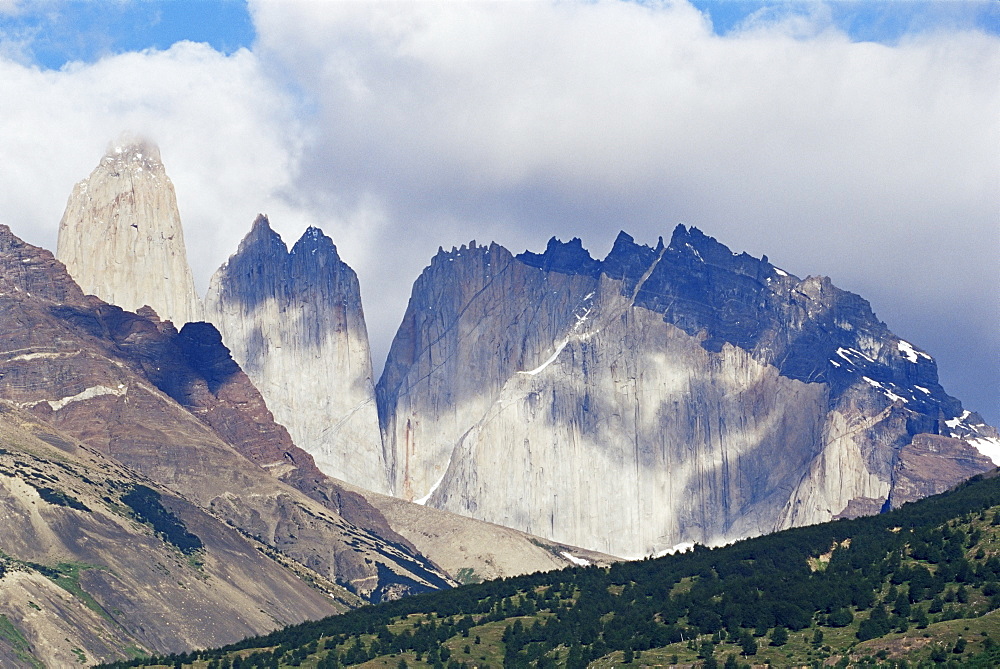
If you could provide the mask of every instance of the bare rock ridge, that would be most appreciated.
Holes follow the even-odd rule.
[[[592,259],[577,238],[565,244],[553,239],[544,253],[514,256],[496,244],[440,251],[417,281],[376,391],[393,492],[397,496],[593,550],[633,557],[659,553],[685,541],[713,544],[847,515],[869,513],[929,494],[994,466],[981,451],[997,453],[997,432],[943,391],[931,356],[889,332],[862,298],[839,289],[822,276],[799,279],[761,259],[735,253],[700,231],[677,226],[669,245],[643,246],[622,232],[605,260]]]
[[[162,318],[180,325],[201,319],[201,308],[186,255],[180,218],[173,186],[166,174],[157,146],[145,141],[128,141],[110,149],[90,175],[74,187],[59,227],[57,255],[83,291],[133,312],[147,304]]]
[[[374,386],[367,332],[356,274],[339,257],[332,241],[316,228],[308,228],[290,252],[264,216],[259,216],[238,250],[212,277],[205,302],[206,318],[217,326],[228,348],[262,394],[278,422],[287,428],[295,444],[311,454],[320,470],[329,475],[373,491],[389,492],[374,396]]]
[[[108,333],[130,360],[171,360],[167,366],[142,363],[144,377],[232,449],[323,507],[352,514],[382,533],[413,511],[332,483],[326,474],[354,485],[595,551],[631,557],[655,554],[690,541],[711,544],[841,516],[873,512],[928,494],[992,465],[983,453],[1000,454],[998,433],[941,389],[932,357],[891,333],[861,297],[838,289],[825,277],[796,278],[767,261],[736,253],[696,229],[677,226],[668,245],[643,246],[622,232],[606,259],[593,259],[579,240],[550,241],[544,253],[512,254],[496,244],[440,251],[418,280],[377,388],[373,389],[370,357],[356,276],[323,233],[311,227],[290,250],[261,215],[238,250],[213,277],[204,309],[236,361],[230,360],[212,327],[192,324],[177,332],[150,312],[138,313],[147,325],[96,304],[94,316],[68,318],[76,325]],[[162,233],[150,236],[156,249],[175,248],[178,239],[156,216],[135,214],[164,209],[135,203],[173,200],[166,178],[145,182],[159,164],[149,147],[136,145],[110,153],[71,198],[66,217],[100,232],[106,221],[133,220],[106,244],[111,248],[148,223]],[[160,285],[158,268],[175,260],[139,253],[143,264],[104,273],[117,285],[140,285],[145,293]],[[400,531],[390,541],[419,558],[406,536],[430,546],[425,534]],[[92,271],[101,274],[102,263],[89,258]],[[88,239],[79,229],[66,239]]]
[[[331,240],[313,227],[289,250],[261,215],[237,252],[212,278],[204,310],[197,296],[187,261],[176,197],[154,144],[135,140],[110,149],[89,177],[75,186],[60,225],[58,256],[85,292],[134,312],[148,304],[160,319],[173,321],[177,327],[206,318],[217,326],[238,364],[246,371],[280,424],[287,428],[296,444],[311,454],[322,472],[377,492],[389,492],[374,395],[374,383],[366,329],[356,274],[340,259]]]

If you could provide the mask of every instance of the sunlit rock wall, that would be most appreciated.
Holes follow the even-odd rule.
[[[162,319],[172,321],[179,328],[186,323],[201,320],[201,308],[187,258],[174,188],[166,173],[157,147],[151,143],[137,140],[112,146],[88,178],[76,184],[69,198],[59,229],[57,256],[84,292],[133,312],[145,305],[152,307]]]
[[[370,354],[357,277],[339,257],[332,241],[316,228],[309,228],[290,251],[261,215],[237,251],[212,277],[206,299],[206,318],[216,325],[236,360],[262,394],[276,421],[287,428],[295,444],[310,453],[323,473],[374,491],[389,491],[375,404]]]

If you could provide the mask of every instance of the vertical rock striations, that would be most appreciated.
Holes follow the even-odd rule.
[[[642,246],[623,232],[603,262],[591,258],[577,238],[565,244],[553,239],[544,253],[514,255],[496,245],[440,251],[418,280],[376,391],[391,480],[395,495],[594,550],[630,557],[659,553],[685,541],[716,544],[787,527],[866,513],[929,494],[993,465],[978,449],[999,446],[998,434],[941,389],[932,357],[890,333],[862,298],[834,287],[827,278],[798,279],[763,260],[735,253],[699,231],[678,226],[669,245]],[[940,477],[927,475],[934,462],[947,462]]]
[[[59,229],[57,255],[84,292],[133,312],[146,304],[153,308],[161,318],[171,320],[179,327],[188,322],[201,320],[200,304],[187,260],[180,219],[173,186],[166,174],[157,147],[149,142],[134,141],[110,149],[87,179],[78,183],[69,198]]]
[[[270,228],[267,218],[260,215],[237,251],[212,277],[206,299],[206,317],[218,327],[234,358],[257,386],[278,422],[287,427],[296,445],[310,453],[323,473],[376,492],[389,491],[374,398],[374,388],[368,340],[356,274],[339,257],[332,241],[316,228],[309,228],[289,252],[278,234]]]

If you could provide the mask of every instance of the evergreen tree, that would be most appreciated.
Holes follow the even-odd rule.
[[[900,592],[897,597],[894,604],[893,612],[899,616],[908,617],[911,612],[911,607],[909,598],[907,594]]]
[[[892,628],[890,624],[886,610],[883,605],[879,605],[873,608],[868,618],[862,621],[857,632],[857,638],[862,641],[883,636],[889,632]]]
[[[756,640],[748,631],[744,630],[740,632],[739,643],[743,656],[755,656],[758,650],[758,645]]]
[[[830,614],[827,621],[830,627],[845,627],[853,623],[854,617],[850,610],[845,607],[837,609]]]

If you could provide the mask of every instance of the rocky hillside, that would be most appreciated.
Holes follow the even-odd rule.
[[[150,142],[130,140],[111,147],[88,178],[77,184],[69,198],[59,229],[57,255],[84,292],[133,311],[147,304],[162,318],[173,321],[179,327],[188,322],[201,320],[201,308],[187,260],[180,217],[173,186],[165,172],[158,148]]]
[[[173,491],[139,475],[5,401],[0,401],[0,630],[0,665],[5,667],[72,666],[129,657],[137,653],[179,652],[233,641],[289,624],[340,612],[359,605],[359,598],[315,572],[282,556],[267,545],[213,516]]]
[[[414,285],[411,299],[376,392],[394,495],[589,549],[630,557],[656,554],[688,542],[719,544],[784,528],[879,511],[936,492],[993,465],[978,449],[997,446],[997,433],[941,389],[932,357],[888,331],[861,297],[838,289],[824,277],[797,278],[761,259],[735,253],[700,231],[677,226],[669,245],[643,246],[622,232],[606,259],[594,260],[576,239],[566,244],[553,239],[544,253],[516,256],[496,244],[440,251]]]
[[[134,314],[84,295],[50,253],[21,242],[5,228],[0,228],[0,327],[6,350],[0,356],[0,397],[30,411],[53,426],[137,472],[184,495],[188,500],[364,598],[376,600],[447,585],[447,577],[386,528],[378,513],[357,496],[340,495],[272,417],[259,394],[222,347],[217,332],[209,325],[189,324],[179,333],[167,322],[160,322],[151,312]],[[341,516],[347,497],[347,513],[364,522],[360,527]]]
[[[263,215],[259,217],[235,254],[213,275],[206,298],[206,318],[217,326],[233,356],[264,397],[276,420],[288,429],[295,444],[311,454],[322,472],[372,491],[388,493],[388,485],[375,404],[372,366],[358,282],[355,272],[341,260],[331,239],[315,228],[309,228],[290,251]]]

